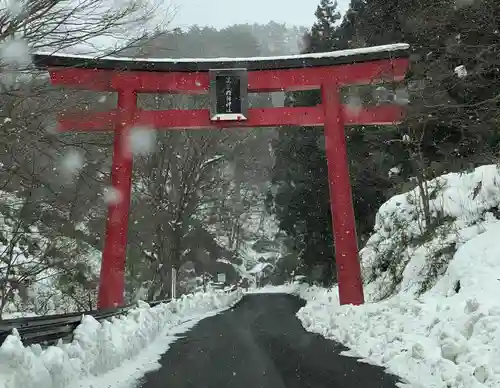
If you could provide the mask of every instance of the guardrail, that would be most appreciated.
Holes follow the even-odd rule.
[[[130,310],[138,305],[134,303],[129,305],[113,309],[88,311],[66,314],[21,318],[6,320],[0,320],[0,347],[7,337],[11,334],[13,329],[17,329],[19,333],[24,345],[40,344],[45,346],[56,344],[59,340],[70,341],[74,330],[81,322],[83,315],[89,315],[100,321],[125,314]],[[170,303],[171,299],[147,302],[151,307],[164,303]],[[232,286],[223,290],[226,292],[232,292],[238,287]]]
[[[29,345],[35,344],[46,345],[56,344],[60,339],[64,340],[71,340],[72,334],[74,330],[81,322],[83,315],[89,315],[100,321],[127,313],[127,312],[138,305],[134,303],[129,305],[113,309],[88,311],[75,313],[22,318],[4,320],[0,320],[0,346],[11,333],[13,329],[17,329],[24,344]],[[149,306],[155,306],[161,303],[168,303],[171,299],[167,300],[148,302]]]

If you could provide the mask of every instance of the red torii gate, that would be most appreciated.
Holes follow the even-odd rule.
[[[154,128],[187,129],[234,127],[324,126],[330,195],[340,299],[340,304],[362,304],[364,301],[354,217],[344,125],[389,125],[402,121],[403,108],[396,105],[375,106],[352,110],[341,102],[339,90],[341,86],[403,80],[409,65],[409,47],[406,43],[360,49],[283,57],[191,59],[141,59],[105,57],[99,59],[82,56],[35,54],[34,61],[38,67],[48,69],[53,85],[77,86],[96,91],[116,91],[118,95],[118,109],[103,113],[61,114],[59,125],[60,131],[114,131],[114,148],[111,177],[112,185],[120,194],[121,202],[109,206],[99,288],[99,308],[108,308],[123,304],[125,266],[133,157],[127,150],[125,137],[129,128],[137,124]],[[211,109],[190,110],[145,111],[137,108],[137,93],[149,93],[211,94]],[[317,106],[301,107],[248,108],[247,92],[303,91],[321,88],[322,104]]]

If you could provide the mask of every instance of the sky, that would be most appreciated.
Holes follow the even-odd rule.
[[[258,23],[265,24],[271,20],[292,25],[299,25],[307,27],[311,26],[315,19],[314,13],[320,0],[171,0],[170,2],[176,10],[171,25],[173,27],[186,27],[190,25],[197,24],[201,26],[208,25],[218,28],[222,28],[230,25],[244,23]],[[343,13],[348,7],[350,0],[338,0],[339,10]]]

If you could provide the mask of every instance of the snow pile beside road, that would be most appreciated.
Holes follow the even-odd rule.
[[[363,269],[363,277],[368,286],[365,292],[368,300],[381,300],[400,292],[420,294],[432,288],[439,276],[444,274],[449,263],[460,246],[485,231],[489,224],[500,221],[500,171],[496,165],[486,165],[477,168],[469,173],[450,173],[424,183],[426,200],[422,200],[420,189],[416,188],[406,193],[394,196],[381,206],[377,214],[373,233],[360,253]],[[429,220],[425,218],[426,206]]]
[[[262,287],[256,287],[250,288],[244,292],[246,294],[270,294],[274,293],[293,294],[297,293],[300,286],[298,283],[287,283],[287,284],[275,286],[271,285],[267,285]]]
[[[498,298],[500,291],[500,247],[497,242],[500,231],[500,221],[484,233],[463,245],[455,255],[444,277],[440,279],[434,288],[419,298],[403,293],[382,302],[368,303],[362,306],[339,306],[336,290],[317,290],[301,296],[307,300],[307,305],[297,313],[306,330],[316,332],[328,338],[341,342],[352,350],[354,354],[375,364],[387,367],[389,371],[409,381],[413,387],[466,388],[500,387],[500,302]],[[460,292],[451,291],[459,279],[461,284]]]
[[[337,289],[328,290],[317,288],[302,289],[298,292],[308,303],[297,314],[306,329],[342,343],[351,349],[348,354],[360,357],[371,363],[387,367],[389,371],[408,381],[414,388],[469,388],[500,387],[500,285],[500,222],[497,218],[500,192],[497,166],[484,166],[467,175],[451,174],[444,176],[445,184],[439,193],[434,195],[431,210],[445,216],[448,229],[393,257],[400,267],[401,280],[391,296],[380,301],[380,290],[387,292],[390,283],[380,270],[380,261],[388,258],[384,249],[394,247],[393,240],[396,234],[390,223],[380,221],[371,240],[368,254],[364,251],[363,263],[368,273],[380,272],[365,288],[369,302],[362,306],[339,306]],[[381,207],[382,212],[392,207],[393,220],[407,218],[411,221],[406,236],[412,233],[420,237],[414,217],[404,196],[396,196]],[[428,287],[421,291],[429,264],[441,258],[442,246],[447,246],[450,258],[440,262],[442,266]],[[379,258],[374,243],[376,239]],[[400,214],[401,208],[407,209]]]
[[[167,335],[179,325],[189,320],[200,318],[210,312],[217,312],[231,307],[241,299],[242,295],[241,291],[230,292],[214,291],[183,296],[177,300],[170,303],[151,307],[147,303],[141,302],[125,316],[98,323],[92,316],[84,316],[81,323],[75,331],[73,342],[66,344],[61,344],[43,349],[38,345],[24,347],[17,333],[9,336],[0,348],[0,388],[67,388],[79,381],[101,375],[118,367],[128,360],[132,359],[162,336]]]

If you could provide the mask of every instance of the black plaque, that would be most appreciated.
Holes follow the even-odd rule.
[[[238,113],[242,113],[241,94],[241,85],[240,78],[236,75],[220,75],[216,77],[216,89],[217,103],[216,110],[218,114]]]
[[[248,104],[248,81],[246,69],[222,69],[220,70],[211,70],[210,74],[211,80],[210,88],[211,100],[211,119],[215,121],[225,120],[223,121],[243,120],[247,120]]]

